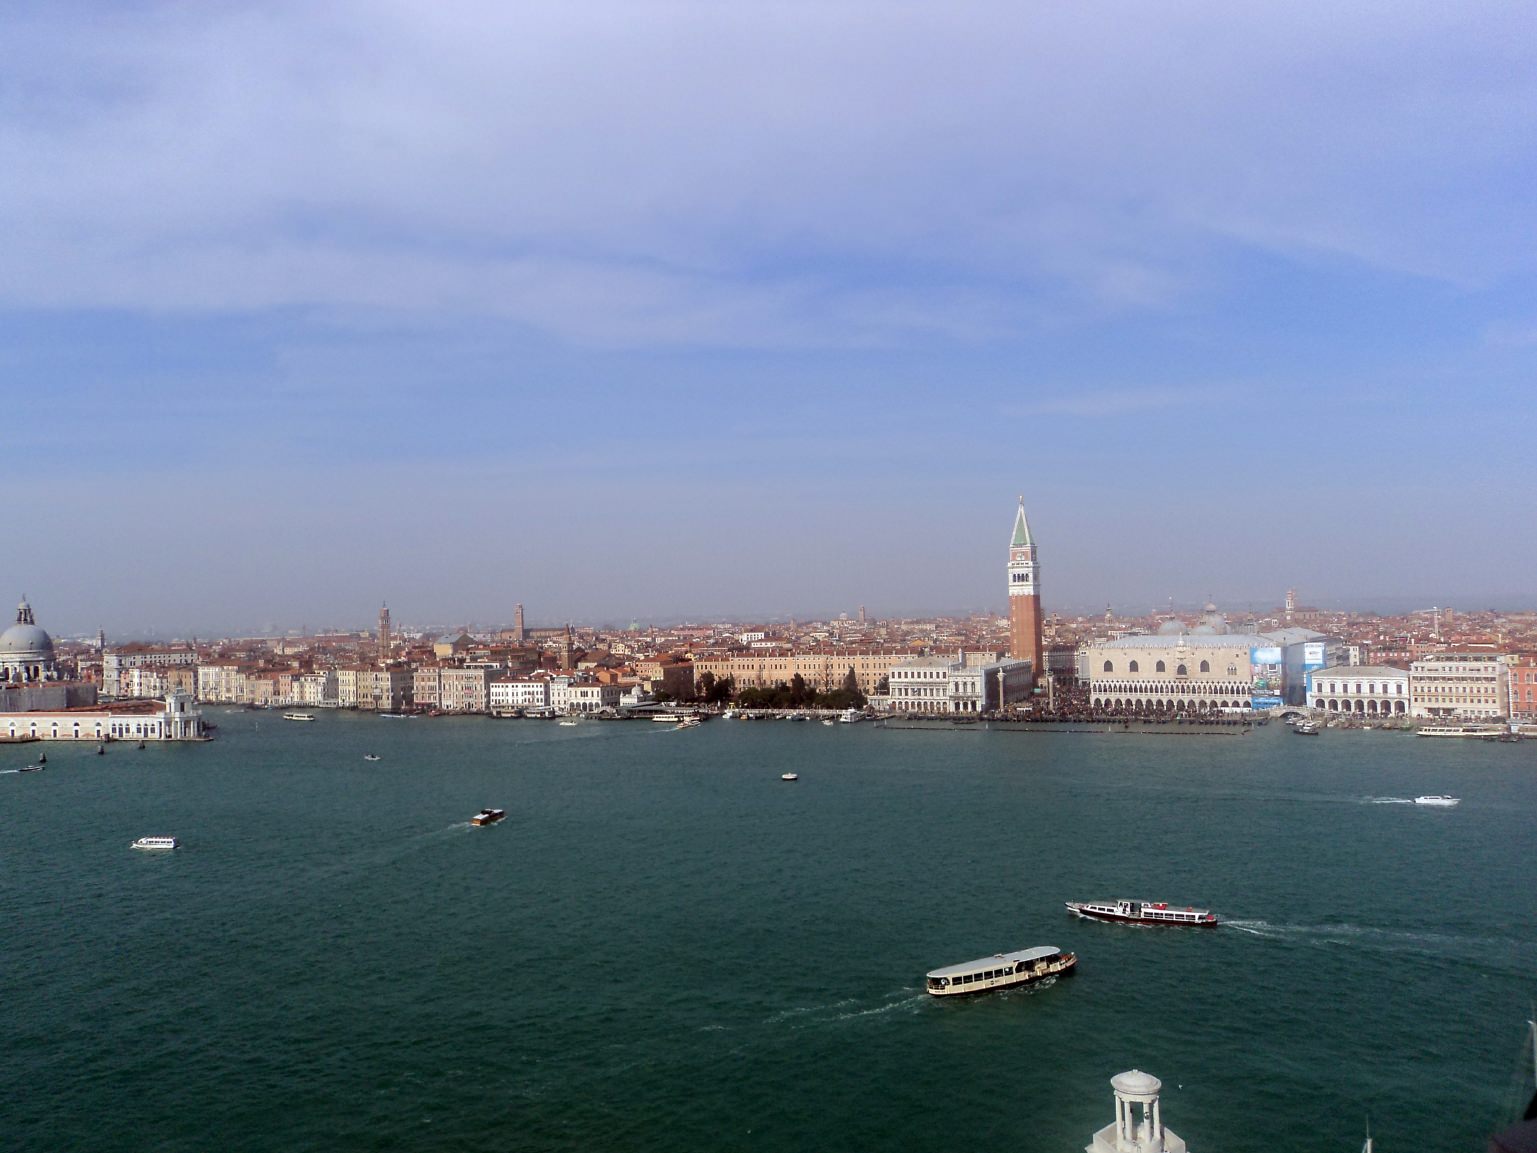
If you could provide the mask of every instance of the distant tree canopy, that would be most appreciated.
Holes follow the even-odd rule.
[[[863,708],[867,699],[858,687],[857,676],[851,666],[839,688],[826,692],[819,692],[810,686],[800,674],[796,674],[789,684],[782,682],[767,688],[746,688],[734,693],[735,703],[744,708],[783,709],[809,708],[832,709]]]

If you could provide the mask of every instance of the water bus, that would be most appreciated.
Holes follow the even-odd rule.
[[[1056,946],[1042,946],[1015,952],[999,954],[934,970],[926,975],[926,992],[936,996],[950,996],[978,993],[1024,985],[1073,972],[1077,962],[1076,954],[1061,952]]]
[[[313,714],[301,712],[292,711],[282,713],[283,720],[302,722],[312,722],[316,719]]]
[[[1112,902],[1065,902],[1067,909],[1080,917],[1110,922],[1166,925],[1175,924],[1214,926],[1219,923],[1217,918],[1210,910],[1191,907],[1172,908],[1166,903],[1122,899]]]
[[[147,850],[171,850],[177,848],[179,843],[176,837],[170,836],[147,836],[139,838],[132,842],[131,848]]]

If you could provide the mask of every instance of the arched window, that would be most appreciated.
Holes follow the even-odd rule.
[[[1181,664],[1177,666],[1176,673],[1177,676],[1188,676],[1188,671],[1187,666]]]
[[[1227,676],[1232,677],[1237,675],[1237,666],[1234,664],[1230,664],[1227,668]]]
[[[1129,665],[1129,670],[1131,673],[1135,673],[1139,672],[1139,665],[1136,660],[1132,660]]]
[[[1106,660],[1103,666],[1103,672],[1108,673],[1113,672],[1113,662]]]
[[[1166,673],[1166,664],[1162,659],[1156,662],[1155,671],[1159,673]]]
[[[1204,674],[1210,672],[1210,665],[1208,661],[1202,660],[1199,666],[1199,671]]]

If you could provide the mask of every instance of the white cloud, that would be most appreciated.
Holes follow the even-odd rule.
[[[240,310],[295,305],[487,312],[581,342],[809,345],[1000,339],[1054,316],[1177,308],[1211,287],[1214,266],[1235,246],[1312,260],[1319,253],[1395,272],[1481,285],[1529,268],[1533,37],[1529,14],[1506,6],[1363,5],[1037,4],[356,3],[108,9],[94,25],[44,9],[5,22],[1,63],[12,81],[0,107],[0,208],[14,241],[0,248],[0,301],[15,306]]]

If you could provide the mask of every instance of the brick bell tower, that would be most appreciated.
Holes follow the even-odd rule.
[[[1039,594],[1039,574],[1036,547],[1029,528],[1021,495],[1011,540],[1008,563],[1010,636],[1009,655],[1011,659],[1032,661],[1032,675],[1038,683],[1045,677],[1043,649],[1043,615]]]

